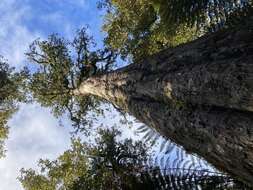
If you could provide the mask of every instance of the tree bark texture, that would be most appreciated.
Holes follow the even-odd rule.
[[[92,77],[82,83],[79,88],[74,91],[74,95],[84,95],[91,94],[105,99],[128,112],[147,125],[154,128],[160,133],[182,146],[188,151],[198,154],[215,166],[249,183],[253,183],[253,25],[251,20],[246,25],[228,30],[224,30],[201,38],[193,42],[170,49],[165,50],[142,61],[103,75]]]

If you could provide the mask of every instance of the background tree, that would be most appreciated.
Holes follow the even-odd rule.
[[[111,130],[101,130],[98,132],[99,136],[95,139],[95,144],[81,143],[80,139],[73,139],[71,149],[67,151],[56,160],[54,161],[44,160],[40,160],[39,164],[41,169],[41,173],[36,173],[33,169],[26,170],[22,169],[20,180],[24,188],[28,190],[39,190],[58,189],[56,188],[65,189],[118,189],[123,185],[132,185],[128,183],[136,174],[144,169],[143,163],[145,163],[147,159],[147,148],[140,142],[133,142],[130,138],[123,141],[118,140],[120,133],[117,129],[113,129]]]
[[[25,95],[24,88],[22,88],[22,86],[24,87],[24,81],[25,81],[28,74],[27,70],[25,69],[22,71],[18,73],[14,73],[14,68],[9,67],[5,60],[1,57],[0,60],[0,156],[1,158],[4,154],[4,141],[7,137],[8,133],[8,128],[7,124],[8,120],[15,111],[17,110],[18,106],[18,102],[26,100],[25,99]]]

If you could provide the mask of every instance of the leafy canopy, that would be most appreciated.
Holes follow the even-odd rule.
[[[121,189],[121,186],[132,184],[128,183],[135,175],[143,169],[143,164],[147,158],[147,151],[145,146],[140,142],[134,142],[130,139],[128,139],[121,141],[117,139],[120,135],[119,131],[115,129],[110,130],[102,130],[98,131],[99,137],[95,139],[95,144],[92,145],[88,143],[81,143],[80,139],[73,139],[71,149],[66,151],[56,161],[40,160],[39,165],[41,169],[40,174],[31,169],[28,170],[22,169],[21,172],[20,180],[23,186],[27,190],[54,190],[58,188],[61,189],[95,189]]]
[[[158,5],[149,0],[131,0],[127,1],[119,0],[109,0],[100,2],[100,7],[104,7],[107,11],[104,24],[103,29],[108,34],[105,40],[105,44],[121,54],[122,58],[126,58],[129,56],[134,60],[142,59],[149,55],[157,52],[165,48],[187,42],[195,38],[198,34],[195,27],[188,27],[185,22],[179,24],[173,24],[165,23],[163,18],[161,18],[156,7]],[[157,3],[160,5],[158,0]]]
[[[25,101],[25,93],[22,87],[23,86],[24,88],[25,81],[28,74],[27,68],[23,70],[18,73],[14,72],[14,68],[9,67],[5,60],[1,57],[0,58],[0,156],[1,158],[4,154],[4,141],[7,137],[8,133],[8,129],[7,122],[13,113],[17,110],[18,106],[18,102],[23,101]]]
[[[77,127],[88,124],[87,120],[84,116],[91,110],[99,111],[99,102],[96,98],[88,96],[76,97],[78,96],[73,96],[73,90],[79,87],[82,82],[91,76],[103,73],[111,69],[114,62],[115,56],[111,50],[107,48],[100,50],[95,50],[95,44],[90,36],[87,35],[85,27],[77,32],[77,34],[73,41],[68,41],[55,34],[51,35],[47,40],[36,39],[30,46],[29,52],[27,54],[30,61],[35,64],[36,71],[31,74],[29,83],[29,87],[35,100],[36,100],[44,106],[52,107],[55,115],[58,116],[62,114],[66,111],[68,111],[71,119]]]
[[[108,33],[104,43],[109,47],[120,53],[123,58],[129,57],[134,60],[142,59],[163,49],[188,42],[211,30],[215,30],[225,25],[225,24],[230,17],[234,18],[242,14],[246,14],[246,9],[252,6],[251,0],[244,0],[240,1],[226,0],[214,1],[206,0],[127,0],[101,0],[99,6],[107,11],[103,28]]]

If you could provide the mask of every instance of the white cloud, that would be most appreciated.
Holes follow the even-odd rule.
[[[36,168],[37,161],[41,158],[45,158],[54,159],[70,146],[70,141],[70,134],[69,136],[70,129],[66,127],[60,127],[57,120],[50,114],[48,109],[43,109],[39,106],[35,104],[31,105],[23,105],[15,116],[11,120],[9,123],[11,127],[9,137],[6,143],[7,149],[6,157],[0,160],[0,177],[1,181],[0,186],[0,190],[21,190],[22,188],[20,183],[18,182],[17,177],[20,175],[19,170],[23,167],[27,169],[30,168]]]

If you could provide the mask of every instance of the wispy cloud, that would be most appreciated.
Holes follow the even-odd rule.
[[[29,44],[40,34],[29,31],[23,23],[23,21],[29,17],[29,13],[31,9],[28,5],[24,4],[20,4],[13,0],[2,0],[0,3],[0,13],[1,11],[0,20],[1,27],[0,30],[0,54],[4,56],[8,60],[9,64],[16,67],[20,67],[24,64],[25,60],[25,56],[24,54]]]

